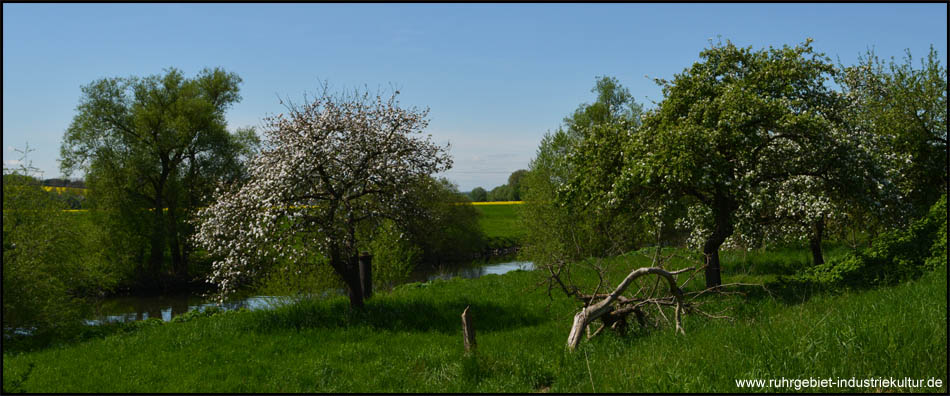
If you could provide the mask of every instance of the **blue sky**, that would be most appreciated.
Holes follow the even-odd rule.
[[[593,100],[591,89],[597,75],[615,76],[648,108],[661,99],[660,89],[646,76],[669,78],[698,60],[698,53],[718,36],[745,47],[794,45],[812,37],[815,48],[848,65],[867,49],[873,48],[881,58],[902,57],[906,47],[919,59],[933,43],[944,66],[947,62],[947,4],[323,4],[3,4],[3,160],[6,167],[20,157],[13,149],[34,148],[29,159],[49,177],[60,176],[57,160],[61,138],[75,113],[81,86],[103,77],[159,75],[166,67],[177,67],[190,77],[203,68],[220,66],[243,77],[242,100],[227,112],[229,127],[259,126],[262,117],[284,111],[277,97],[296,99],[317,91],[323,79],[334,89],[400,89],[402,105],[431,108],[429,131],[438,143],[450,142],[455,168],[443,174],[465,191],[480,185],[488,189],[504,183],[511,172],[528,166],[544,133],[555,129],[579,104]]]

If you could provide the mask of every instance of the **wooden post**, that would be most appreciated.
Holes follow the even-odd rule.
[[[372,255],[364,252],[359,255],[359,273],[362,291],[364,300],[369,299],[372,295],[372,259]]]
[[[466,352],[474,352],[476,347],[475,332],[470,312],[468,305],[461,315],[462,321],[463,338],[464,346]]]

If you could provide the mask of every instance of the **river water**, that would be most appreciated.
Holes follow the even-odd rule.
[[[203,309],[215,305],[199,295],[184,293],[150,297],[128,296],[107,298],[98,303],[96,317],[85,320],[87,324],[97,324],[105,322],[130,321],[158,318],[169,322],[173,317],[195,309]],[[484,264],[473,264],[440,268],[419,269],[413,272],[407,282],[423,282],[438,279],[450,279],[457,276],[463,278],[475,278],[490,274],[502,274],[515,270],[533,270],[533,263],[522,261],[509,261],[500,263]],[[253,296],[225,302],[221,308],[227,309],[247,308],[252,310],[269,308],[277,304],[288,301],[289,297],[283,296]],[[344,292],[339,290],[340,295]]]

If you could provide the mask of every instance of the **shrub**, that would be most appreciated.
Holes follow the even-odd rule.
[[[389,289],[394,285],[407,279],[414,268],[421,254],[421,249],[411,242],[407,237],[393,222],[387,221],[381,226],[377,235],[370,244],[373,255],[372,266],[373,289]]]
[[[55,199],[41,188],[39,181],[29,175],[31,169],[25,167],[15,170],[3,169],[3,257],[2,286],[4,335],[12,334],[16,328],[32,329],[33,334],[62,329],[77,324],[88,307],[84,302],[84,296],[97,294],[111,285],[110,270],[99,260],[89,236],[96,231],[76,226],[79,221],[62,210],[68,208],[65,202]]]
[[[854,252],[817,266],[811,267],[792,277],[781,277],[770,286],[778,290],[787,289],[791,287],[800,288],[834,289],[842,287],[853,288],[895,284],[901,281],[915,278],[940,266],[947,265],[947,217],[946,194],[931,207],[927,215],[913,222],[905,229],[898,229],[882,234],[871,247],[859,252]]]

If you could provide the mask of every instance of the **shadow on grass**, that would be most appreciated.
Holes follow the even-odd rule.
[[[477,330],[491,331],[535,325],[542,322],[544,318],[538,314],[527,311],[516,304],[503,306],[492,302],[481,302],[459,299],[435,301],[405,301],[386,299],[370,299],[362,309],[352,309],[344,298],[333,301],[303,301],[271,310],[255,312],[245,323],[251,331],[266,332],[290,329],[366,327],[382,330],[407,331],[454,333],[461,330],[461,313],[468,305]]]
[[[94,325],[89,325],[76,323],[58,327],[54,329],[35,332],[31,334],[4,334],[3,345],[3,353],[23,353],[34,352],[54,347],[61,347],[75,344],[94,339],[101,339],[111,335],[129,333],[143,328],[161,325],[162,320],[153,318],[147,320],[128,322],[119,322]]]
[[[766,283],[763,288],[751,288],[747,293],[746,298],[753,300],[771,298],[786,305],[796,305],[806,302],[814,296],[822,294],[838,292],[837,290],[831,289],[818,284],[797,279],[793,277],[785,276],[781,276],[778,280]]]
[[[810,261],[793,259],[787,260],[772,259],[770,260],[757,260],[741,259],[733,262],[723,263],[722,272],[725,275],[736,275],[740,274],[753,275],[791,275],[810,265]]]

